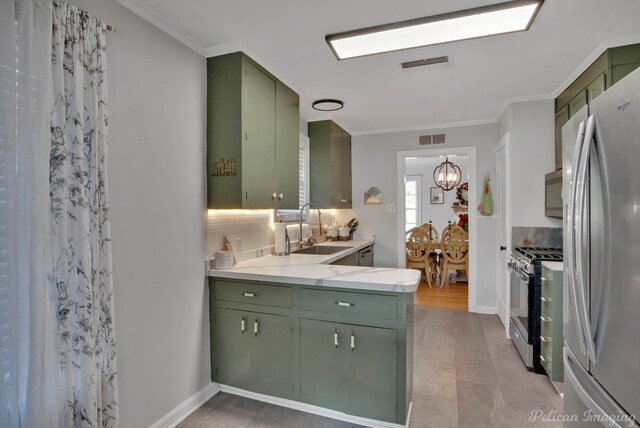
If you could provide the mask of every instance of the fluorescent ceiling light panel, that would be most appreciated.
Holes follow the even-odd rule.
[[[339,60],[431,45],[508,33],[528,30],[544,0],[518,0],[508,2],[391,24],[327,36],[326,40],[334,53]]]

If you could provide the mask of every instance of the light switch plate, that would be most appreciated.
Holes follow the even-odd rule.
[[[236,238],[235,241],[235,251],[239,253],[243,251],[242,245],[243,243],[242,238]]]
[[[392,213],[396,211],[396,205],[394,204],[387,204],[386,206],[386,210],[388,213]]]

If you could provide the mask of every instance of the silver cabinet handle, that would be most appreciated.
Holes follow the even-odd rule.
[[[546,282],[549,280],[547,278],[543,277],[541,279],[542,282]]]
[[[547,362],[551,363],[552,359],[547,357],[541,356],[540,355],[540,360],[543,362]]]
[[[259,331],[259,320],[256,318],[254,322],[254,335],[257,336]]]
[[[257,292],[243,292],[242,295],[244,297],[251,297],[251,298],[259,296]]]
[[[277,195],[276,192],[273,192],[271,196],[272,201],[273,200],[276,199]]]
[[[283,193],[281,193],[278,195],[278,199],[281,200],[282,200],[284,196]]]
[[[338,348],[339,344],[339,338],[338,340],[339,331],[336,329],[334,333],[334,345],[336,349]]]
[[[351,344],[350,342],[352,352],[355,351],[356,347],[355,346],[355,333],[352,333],[351,338]]]
[[[551,343],[552,341],[552,339],[548,337],[542,336],[541,337],[540,336],[541,342],[546,343]]]
[[[349,307],[355,306],[355,304],[347,302],[340,301],[337,301],[334,303],[340,306]]]
[[[244,334],[246,330],[246,322],[244,317],[242,317],[241,322],[241,333]]]
[[[552,318],[550,317],[541,316],[541,321],[544,322],[548,322],[552,321]]]
[[[542,302],[547,303],[551,303],[552,301],[552,299],[551,298],[543,297],[541,299]]]

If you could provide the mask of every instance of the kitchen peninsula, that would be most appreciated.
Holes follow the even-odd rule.
[[[293,254],[285,257],[267,256],[245,261],[228,270],[209,270],[212,380],[221,385],[221,390],[332,417],[370,425],[386,426],[405,425],[410,407],[413,367],[413,298],[420,279],[420,273],[415,270],[328,265],[373,243],[369,241],[349,241],[341,243],[346,249],[330,255]]]

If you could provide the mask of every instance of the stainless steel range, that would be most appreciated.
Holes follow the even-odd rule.
[[[540,361],[541,303],[541,261],[562,261],[562,249],[556,248],[532,247],[516,247],[508,257],[508,266],[511,273],[510,286],[510,333],[513,341],[527,367],[537,373],[545,373]]]

